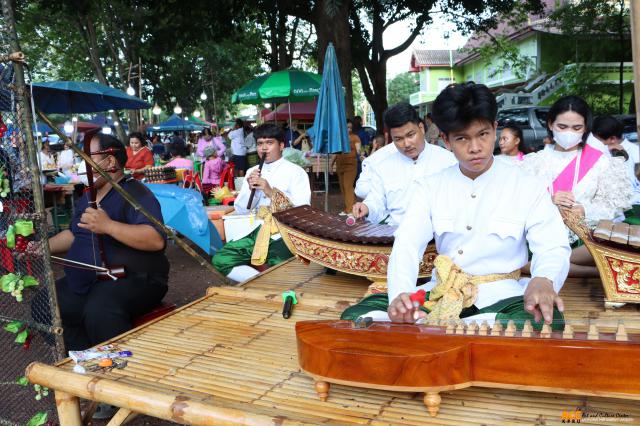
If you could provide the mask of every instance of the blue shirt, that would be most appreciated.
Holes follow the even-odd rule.
[[[291,143],[297,139],[300,135],[301,134],[297,131],[293,131],[290,129],[286,129],[284,135],[285,143],[285,147],[291,147]]]
[[[169,265],[163,249],[156,252],[151,252],[134,249],[121,243],[108,235],[102,235],[106,260],[107,264],[113,266],[125,266],[127,274],[131,272],[168,275]],[[74,240],[67,255],[67,259],[97,266],[103,266],[99,251],[99,244],[95,234],[78,226],[81,216],[88,206],[89,194],[88,192],[78,200],[71,223],[70,228],[74,236]],[[154,225],[141,213],[132,206],[115,190],[111,189],[98,204],[112,220],[133,225],[142,224]],[[159,203],[151,191],[135,179],[129,178],[120,182],[121,186],[145,209],[161,222],[163,221],[162,215]],[[64,266],[68,286],[77,294],[83,294],[89,291],[91,285],[96,279],[96,271],[76,267]],[[160,232],[162,236],[166,239],[164,233]]]

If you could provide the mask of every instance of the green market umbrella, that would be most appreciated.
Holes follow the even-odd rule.
[[[294,69],[289,69],[260,76],[248,83],[233,94],[232,99],[232,103],[258,104],[269,102],[306,102],[315,99],[319,94],[322,76],[317,74]]]

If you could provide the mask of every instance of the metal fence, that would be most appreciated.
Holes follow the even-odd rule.
[[[60,323],[55,297],[53,276],[49,260],[48,239],[50,227],[45,210],[41,181],[37,160],[37,143],[33,137],[30,98],[24,84],[22,65],[11,60],[10,54],[18,51],[11,10],[7,10],[9,2],[3,1],[3,17],[0,21],[0,424],[41,424],[47,421],[56,421],[55,405],[52,392],[30,384],[24,378],[25,368],[33,361],[52,363],[60,359],[63,353]]]

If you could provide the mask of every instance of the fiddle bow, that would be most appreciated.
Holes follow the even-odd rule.
[[[110,267],[107,262],[104,247],[104,242],[101,234],[96,234],[95,236],[97,240],[100,259],[102,263],[102,267],[96,267],[96,275],[99,280],[116,280],[125,277],[126,273],[125,272],[124,266],[114,266]],[[88,186],[88,194],[89,200],[88,205],[94,209],[98,209],[97,200],[97,192],[93,176],[93,167],[89,164],[87,164],[86,171]],[[85,132],[83,147],[83,151],[90,159],[92,154],[90,146],[92,138],[97,134],[97,130]]]

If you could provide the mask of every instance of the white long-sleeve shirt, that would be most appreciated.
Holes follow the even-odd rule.
[[[307,173],[300,167],[282,158],[270,163],[265,163],[261,171],[261,175],[269,184],[272,188],[276,188],[283,192],[295,206],[310,204],[311,198],[311,193],[309,181]],[[241,189],[234,203],[235,211],[240,214],[248,213],[247,204],[249,200],[251,191],[247,179],[244,179]],[[256,190],[251,208],[253,209],[262,206],[270,206],[272,200],[266,196],[262,190]],[[247,171],[246,176],[250,176],[251,174],[258,166],[254,166]]]
[[[557,293],[568,275],[570,248],[562,219],[549,194],[539,180],[518,168],[494,160],[489,170],[473,180],[463,175],[457,165],[424,179],[422,184],[416,186],[404,220],[396,232],[387,273],[389,301],[394,300],[401,292],[415,292],[419,264],[428,243],[435,238],[437,252],[450,257],[464,272],[474,275],[512,272],[524,266],[528,260],[527,241],[533,254],[531,265],[532,276],[550,278]],[[479,285],[475,306],[483,308],[506,298],[524,295],[528,279],[516,280],[503,280]],[[436,285],[435,271],[431,282],[419,287],[428,290]]]
[[[584,177],[578,181],[572,192],[575,198],[584,207],[586,222],[591,226],[595,226],[601,218],[611,220],[623,217],[623,212],[631,207],[632,185],[624,162],[624,158],[607,155],[601,155]],[[556,178],[581,151],[558,151],[554,149],[549,149],[526,155],[523,161],[516,164],[526,171],[538,177],[543,185],[550,186]],[[573,233],[569,233],[571,241],[578,239]]]
[[[382,161],[377,163],[372,167],[369,193],[363,201],[369,211],[367,218],[368,222],[377,223],[389,216],[388,224],[396,226],[400,224],[406,209],[411,202],[409,198],[411,189],[411,183],[422,178],[436,173],[452,165],[457,164],[457,161],[452,153],[436,145],[425,144],[425,147],[416,160],[411,159],[402,153],[398,151],[389,155]]]
[[[238,129],[230,131],[228,135],[231,142],[230,144],[233,155],[242,156],[246,155],[247,149],[244,140],[245,140],[244,131],[242,128],[238,128]]]
[[[374,177],[374,172],[377,168],[378,164],[382,162],[391,155],[397,152],[397,149],[394,143],[390,143],[378,150],[368,157],[364,159],[361,166],[362,170],[356,183],[355,190],[355,194],[362,199],[365,199],[371,190],[372,184]]]

